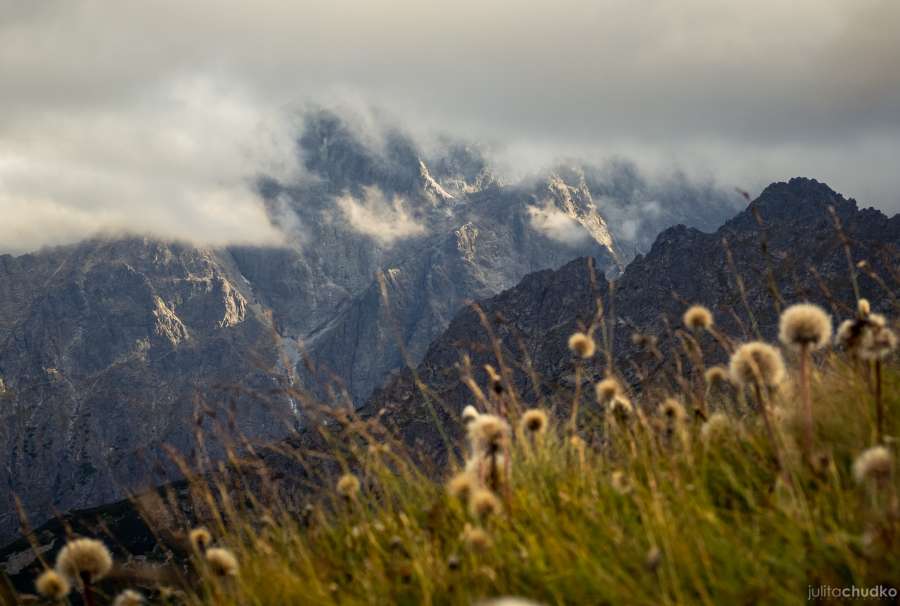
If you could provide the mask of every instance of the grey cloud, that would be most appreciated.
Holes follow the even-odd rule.
[[[213,0],[105,3],[88,0],[29,2],[0,0],[0,205],[17,213],[19,223],[32,224],[28,208],[42,208],[45,217],[76,215],[68,224],[51,229],[76,237],[95,217],[109,215],[108,228],[138,227],[118,218],[157,203],[163,209],[148,223],[158,231],[209,233],[196,228],[218,214],[210,192],[228,190],[272,161],[292,171],[284,139],[297,129],[283,119],[309,100],[325,106],[383,107],[422,140],[426,133],[445,132],[500,147],[507,158],[537,167],[561,156],[581,156],[594,160],[619,155],[633,158],[649,170],[680,170],[753,189],[799,173],[816,177],[849,194],[888,210],[900,210],[900,183],[893,167],[900,145],[900,72],[896,68],[900,4],[893,0],[823,1],[684,0],[679,2],[600,0],[423,2],[410,0],[300,2]],[[170,214],[207,199],[197,225],[178,231]],[[201,81],[211,92],[205,101],[185,105],[178,92]],[[40,237],[0,232],[0,248],[33,245]],[[252,219],[244,240],[267,240],[266,227]],[[191,142],[173,158],[165,151],[170,140]],[[252,123],[280,125],[262,136]],[[230,101],[244,107],[234,112],[215,110]],[[214,229],[226,239],[239,236],[226,227]]]

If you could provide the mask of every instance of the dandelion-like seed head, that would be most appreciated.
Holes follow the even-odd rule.
[[[807,303],[791,305],[781,314],[779,325],[779,340],[785,345],[794,349],[808,348],[812,350],[820,349],[829,343],[832,335],[832,325],[830,316],[818,306]]]
[[[856,351],[861,341],[865,327],[865,321],[855,320],[845,320],[841,322],[836,333],[835,342],[843,348],[850,351]]]
[[[729,380],[728,371],[725,367],[718,365],[712,366],[707,369],[704,374],[704,378],[707,384],[711,386],[726,384]]]
[[[596,344],[591,336],[582,332],[575,332],[569,337],[568,346],[573,353],[582,358],[591,358],[594,354],[596,350]]]
[[[453,476],[450,480],[447,485],[448,494],[462,501],[468,501],[477,484],[471,472],[463,471]]]
[[[113,562],[111,554],[105,545],[98,540],[86,538],[80,538],[67,543],[57,555],[56,566],[57,571],[73,580],[81,580],[86,578],[88,582],[94,583],[100,580],[108,574],[112,567]]]
[[[141,606],[145,601],[141,594],[131,589],[126,589],[116,596],[113,602],[113,606]]]
[[[721,412],[717,412],[712,414],[702,426],[700,432],[702,442],[707,445],[716,441],[728,433],[731,429],[731,419],[725,414]]]
[[[883,446],[876,446],[866,450],[858,456],[853,465],[853,475],[856,481],[860,484],[871,481],[883,481],[887,479],[891,476],[893,468],[893,459],[889,450]]]
[[[201,553],[210,545],[212,538],[211,533],[205,528],[200,527],[192,529],[189,533],[189,541],[192,548],[197,552]]]
[[[898,340],[896,334],[889,328],[883,325],[881,326],[874,325],[864,332],[858,351],[860,358],[867,360],[878,360],[883,359],[890,355],[897,347]],[[875,317],[875,313],[870,317]]]
[[[609,411],[616,420],[621,423],[625,423],[629,421],[633,413],[633,407],[629,399],[621,394],[612,399],[609,406]]]
[[[864,319],[868,317],[871,311],[870,302],[864,298],[860,298],[858,302],[857,307],[857,314],[860,319]]]
[[[775,347],[763,342],[756,341],[743,344],[732,354],[729,367],[731,379],[738,385],[758,384],[768,387],[774,387],[781,383],[785,375],[784,361],[780,352]]]
[[[502,507],[499,500],[492,491],[483,488],[479,488],[471,493],[469,504],[470,512],[475,518],[483,521],[501,512]]]
[[[684,407],[676,398],[666,398],[660,407],[661,414],[670,422],[683,422],[687,415]]]
[[[611,377],[607,377],[596,384],[595,389],[597,402],[601,405],[605,405],[612,401],[617,396],[623,393],[621,386],[615,378]]]
[[[683,322],[690,330],[707,330],[713,326],[713,316],[710,310],[704,306],[700,305],[693,305],[685,311],[683,318]]]
[[[349,500],[356,498],[360,490],[360,482],[357,476],[348,472],[340,477],[336,485],[337,493],[342,497]]]
[[[35,587],[39,595],[52,600],[60,600],[70,593],[71,586],[66,577],[51,569],[47,569],[35,581]]]
[[[467,426],[473,421],[479,417],[479,413],[475,407],[471,405],[467,405],[463,410],[461,416],[463,424]]]
[[[502,448],[508,440],[510,431],[509,426],[504,420],[495,415],[486,414],[482,414],[469,425],[468,429],[470,441],[475,451],[480,452],[492,453],[496,452]]]
[[[622,495],[628,494],[631,490],[631,483],[627,475],[622,470],[614,470],[610,476],[610,482],[614,491]]]
[[[536,435],[542,435],[546,431],[548,424],[548,415],[544,410],[538,409],[528,409],[523,415],[520,422],[521,429],[526,432]]]
[[[239,568],[237,559],[233,553],[228,549],[216,547],[208,549],[205,554],[207,563],[214,575],[221,577],[232,577],[237,575]]]
[[[476,552],[483,552],[489,549],[492,545],[492,540],[489,534],[484,530],[478,527],[474,527],[466,523],[462,535],[462,540],[467,547]]]

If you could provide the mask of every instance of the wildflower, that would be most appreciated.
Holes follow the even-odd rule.
[[[728,374],[728,370],[722,366],[718,365],[707,368],[704,374],[704,378],[707,384],[711,386],[716,385],[722,385],[727,383],[729,379]]]
[[[627,495],[631,490],[631,484],[627,475],[621,470],[612,471],[610,478],[612,488],[620,495]]]
[[[479,488],[471,494],[469,505],[471,514],[476,518],[483,521],[494,515],[498,514],[501,510],[501,505],[494,493],[487,489]]]
[[[467,426],[473,421],[478,418],[479,414],[476,408],[471,405],[467,405],[462,412],[462,419],[463,425]]]
[[[571,351],[581,358],[589,358],[593,356],[596,350],[596,346],[594,340],[590,335],[580,332],[575,332],[570,337],[568,341],[568,346]]]
[[[725,413],[717,412],[712,414],[702,426],[700,431],[701,439],[707,445],[719,439],[731,430],[731,419]]]
[[[627,422],[630,418],[633,412],[633,407],[629,399],[622,395],[614,397],[610,404],[609,411],[618,422],[623,423]]]
[[[210,532],[205,528],[199,527],[191,530],[189,534],[189,541],[192,548],[198,553],[202,553],[210,543],[212,539]]]
[[[127,589],[117,595],[113,602],[113,606],[141,606],[145,601],[142,595],[133,590]]]
[[[447,490],[450,495],[463,501],[468,501],[468,500],[476,485],[473,474],[467,471],[463,471],[454,475],[448,483]]]
[[[341,476],[336,485],[336,489],[339,495],[348,500],[356,498],[360,490],[360,480],[354,475],[349,473]]]
[[[56,565],[57,571],[71,579],[78,579],[90,583],[95,583],[107,575],[112,567],[112,558],[109,551],[103,543],[95,539],[79,538],[66,544],[57,556]]]
[[[223,548],[211,548],[206,551],[206,560],[214,574],[221,577],[237,576],[238,571],[238,563],[236,558],[230,550]]]
[[[857,311],[859,319],[864,319],[868,317],[871,310],[870,303],[866,298],[862,298],[858,300]]]
[[[642,349],[654,350],[657,347],[658,341],[657,337],[653,335],[649,335],[638,332],[633,332],[631,336],[631,340],[634,345]]]
[[[830,316],[818,306],[806,303],[791,305],[781,315],[779,325],[779,339],[784,345],[799,350],[805,349],[811,351],[823,348],[830,341],[832,333],[832,326]]]
[[[520,426],[522,430],[535,435],[541,435],[545,432],[548,425],[548,416],[546,412],[540,409],[530,409],[525,412],[522,417],[520,422]]]
[[[762,386],[773,387],[777,385],[783,380],[785,372],[783,359],[780,352],[775,348],[765,343],[757,341],[743,344],[733,354],[730,361],[730,375],[732,380],[739,385],[756,384]]]
[[[865,360],[872,360],[877,361],[885,358],[893,352],[897,347],[898,340],[896,334],[890,329],[885,326],[877,326],[870,330],[864,337],[859,350],[860,357]]]
[[[682,422],[686,417],[686,413],[684,408],[680,402],[673,398],[666,398],[662,405],[660,407],[660,411],[667,420],[671,422]]]
[[[888,479],[892,473],[893,461],[890,451],[883,446],[876,446],[868,449],[858,456],[853,465],[853,474],[856,481],[861,484],[867,481],[880,481]]]
[[[475,452],[494,453],[501,449],[508,439],[509,435],[509,425],[501,418],[494,415],[486,414],[482,414],[469,425],[468,429],[470,441]]]
[[[613,398],[623,393],[623,391],[618,381],[612,377],[607,377],[596,384],[595,389],[597,402],[603,406],[613,400]]]
[[[480,528],[471,526],[470,524],[466,524],[462,534],[462,540],[468,547],[474,551],[483,552],[490,548],[492,544],[491,538],[486,531]]]
[[[683,321],[686,326],[692,330],[708,330],[713,324],[713,316],[709,309],[700,305],[693,305],[687,309],[683,316]]]
[[[60,600],[70,593],[71,587],[68,580],[63,576],[54,570],[48,569],[43,572],[36,580],[35,585],[37,592],[42,596],[52,600]]]

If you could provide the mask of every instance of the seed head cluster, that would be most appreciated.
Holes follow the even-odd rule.
[[[763,342],[757,341],[743,344],[735,351],[730,360],[729,373],[732,381],[738,385],[749,385],[756,384],[770,388],[779,385],[785,378],[785,368],[782,355],[775,347]]]
[[[893,469],[893,459],[889,450],[883,446],[876,446],[866,450],[858,456],[853,465],[853,474],[856,481],[861,484],[868,482],[874,482],[886,480],[891,476]]]
[[[574,354],[581,358],[592,358],[596,351],[596,344],[591,336],[582,332],[576,332],[571,335],[568,341],[568,347]]]
[[[71,586],[66,577],[51,569],[47,569],[40,575],[39,575],[35,583],[35,587],[39,595],[52,600],[61,600],[70,593]]]
[[[104,544],[98,540],[86,538],[79,538],[67,543],[57,555],[56,566],[57,571],[74,581],[86,580],[91,583],[95,583],[103,578],[110,572],[113,562],[111,554]]]
[[[207,550],[205,555],[207,563],[214,575],[221,577],[233,577],[238,574],[239,568],[237,559],[231,551],[225,548],[215,547]]]
[[[832,333],[832,324],[830,316],[818,306],[807,303],[791,305],[782,313],[779,323],[779,340],[787,347],[798,350],[805,348],[811,351],[823,348],[830,342]]]
[[[713,325],[713,315],[709,309],[701,305],[693,305],[686,310],[683,316],[683,322],[689,329],[697,331],[710,329]]]
[[[538,409],[528,409],[522,416],[520,423],[521,430],[529,434],[537,435],[541,435],[546,432],[548,425],[548,415],[544,410]]]

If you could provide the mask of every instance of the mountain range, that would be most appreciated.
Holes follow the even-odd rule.
[[[900,217],[862,208],[815,180],[799,178],[771,185],[745,209],[710,233],[680,225],[662,231],[646,255],[637,255],[610,283],[603,274],[615,264],[614,247],[576,258],[556,269],[542,269],[528,274],[513,287],[478,301],[488,327],[472,305],[463,305],[413,366],[396,370],[358,409],[363,418],[377,416],[423,454],[443,458],[445,451],[430,412],[433,406],[445,427],[458,427],[458,413],[473,398],[459,379],[467,355],[476,380],[487,385],[483,364],[497,364],[488,329],[497,337],[503,358],[511,362],[513,383],[525,401],[565,411],[579,375],[583,392],[607,370],[602,355],[575,373],[575,361],[566,346],[567,336],[589,323],[603,300],[616,370],[628,381],[640,374],[659,379],[662,386],[680,359],[676,330],[687,303],[702,303],[711,309],[721,330],[735,339],[775,336],[779,304],[801,300],[817,301],[839,318],[853,313],[855,279],[861,294],[884,306],[898,304],[884,291],[900,281]],[[104,489],[99,476],[140,472],[107,436],[127,446],[178,436],[187,444],[193,427],[218,413],[262,442],[289,433],[283,419],[295,422],[294,441],[308,436],[289,399],[275,395],[290,379],[275,311],[259,302],[258,291],[234,257],[145,241],[84,243],[74,264],[71,250],[39,255],[45,261],[30,279],[56,287],[40,298],[24,289],[4,300],[41,300],[12,332],[21,344],[42,343],[41,357],[23,358],[10,384],[13,404],[74,402],[82,406],[34,417],[31,430],[23,417],[13,417],[24,434],[10,433],[14,463],[30,456],[31,479],[13,478],[22,486],[39,487],[32,503],[62,490],[72,507],[114,500],[117,488]],[[155,549],[145,526],[128,501],[68,516],[69,523],[123,535],[116,539],[135,555]],[[36,562],[22,538],[0,552],[6,572],[22,583]],[[52,521],[34,535],[49,550],[57,549],[62,526]],[[218,384],[229,405],[217,410],[207,390],[201,402],[189,392]],[[66,371],[47,366],[49,362],[93,372],[93,383],[72,380]],[[85,332],[107,335],[101,349],[81,346]],[[652,355],[631,337],[636,333],[655,339],[658,354]],[[401,322],[406,309],[391,296],[386,304]],[[279,475],[289,484],[303,473],[286,467]],[[139,350],[116,350],[116,343],[144,342]],[[109,467],[89,472],[83,461],[108,462]],[[66,461],[71,445],[80,445],[81,460]],[[263,456],[272,467],[285,466],[283,458]],[[7,276],[22,259],[5,259]],[[96,410],[100,401],[131,403]],[[517,362],[527,358],[537,381]],[[79,469],[84,473],[68,485],[61,482]],[[367,294],[373,307],[384,304],[376,294]],[[156,483],[174,475],[157,470]],[[156,399],[136,400],[146,392],[159,394]],[[137,298],[146,306],[136,311],[130,303]],[[18,451],[13,437],[32,448]],[[270,402],[264,412],[252,402]],[[396,289],[386,271],[387,290]],[[192,415],[193,425],[176,417]],[[82,287],[70,285],[77,275]]]

